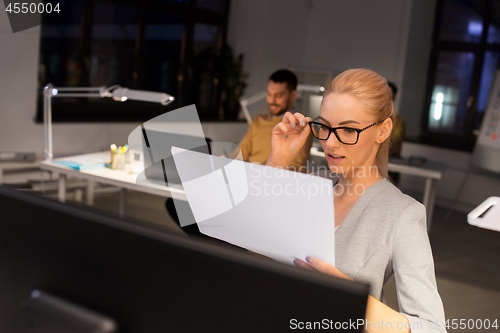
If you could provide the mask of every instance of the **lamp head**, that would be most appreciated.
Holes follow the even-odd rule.
[[[153,92],[144,91],[140,90],[136,90],[125,88],[119,87],[121,88],[114,89],[111,96],[115,101],[119,101],[124,102],[128,100],[144,101],[145,102],[159,103],[163,105],[166,105],[174,101],[176,99],[174,97],[165,93]]]
[[[46,95],[47,95],[51,97],[55,96],[59,93],[58,89],[54,88],[52,84],[47,84],[44,88],[43,92],[45,96]]]
[[[306,91],[314,93],[320,93],[324,92],[325,88],[323,86],[315,85],[299,84],[297,88],[298,91]]]

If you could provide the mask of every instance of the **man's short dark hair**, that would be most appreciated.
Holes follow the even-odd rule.
[[[389,81],[387,82],[392,91],[393,95],[393,100],[394,100],[397,94],[398,90],[397,86],[396,85],[396,84],[391,81]]]
[[[281,69],[273,73],[269,78],[269,80],[274,82],[277,83],[286,83],[288,88],[288,89],[292,91],[297,89],[298,80],[295,74],[294,73],[290,71],[285,69]]]

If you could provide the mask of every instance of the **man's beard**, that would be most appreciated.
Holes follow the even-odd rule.
[[[273,115],[279,115],[283,114],[288,111],[290,110],[288,109],[292,107],[289,105],[284,108],[282,106],[277,113],[275,113],[271,112],[271,107],[274,106],[280,107],[279,105],[275,104],[268,104],[268,109],[270,114]]]

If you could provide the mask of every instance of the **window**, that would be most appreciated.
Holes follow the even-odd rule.
[[[219,120],[220,89],[218,83],[220,60],[219,54],[225,42],[230,0],[155,0],[140,2],[124,0],[61,0],[61,10],[67,14],[59,16],[44,16],[42,20],[39,72],[39,97],[36,121],[43,121],[43,102],[41,90],[48,82],[60,87],[94,87],[118,84],[126,88],[165,92],[174,96],[177,101],[165,107],[158,105],[129,101],[125,103],[117,103],[109,99],[89,98],[53,98],[53,121],[145,121],[165,112],[190,104],[196,104],[201,120]]]
[[[422,138],[424,142],[462,150],[471,151],[474,146],[477,131],[480,126],[484,112],[487,106],[496,73],[500,66],[500,0],[438,0],[437,9],[426,99],[426,107],[422,121],[423,125]]]

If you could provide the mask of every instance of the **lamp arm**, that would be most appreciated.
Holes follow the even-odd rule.
[[[169,104],[175,100],[174,96],[164,93],[152,92],[139,90],[135,90],[124,88],[119,85],[114,85],[107,88],[106,86],[96,87],[68,87],[56,88],[50,83],[43,88],[44,108],[43,116],[44,120],[44,160],[51,160],[53,157],[52,134],[52,97],[96,97],[101,98],[106,97],[113,98],[114,100],[123,102],[128,99],[147,102],[159,103],[164,106]]]
[[[52,84],[49,84],[44,87],[43,93],[44,103],[44,113],[43,117],[44,121],[44,159],[49,161],[53,158],[52,145],[52,103],[51,103],[53,87]]]
[[[252,118],[248,109],[248,106],[257,102],[265,98],[267,94],[266,90],[261,92],[248,98],[243,98],[239,100],[239,102],[243,112],[249,126],[252,122]]]
[[[316,93],[323,93],[325,89],[323,86],[315,85],[302,84],[298,84],[297,89],[297,91],[306,91]]]
[[[242,103],[241,99],[240,101],[240,105],[242,109],[244,115],[249,126],[252,122],[252,118],[250,113],[247,107],[247,105],[246,103]]]
[[[267,94],[267,92],[265,91],[263,91],[248,98],[246,98],[240,99],[240,104],[243,104],[247,106],[255,103],[265,98]]]

